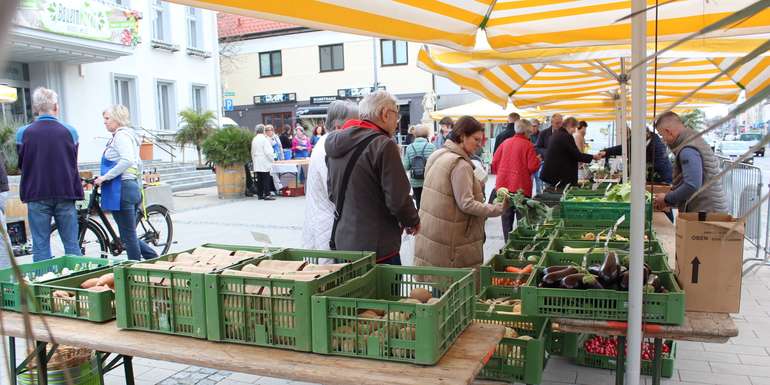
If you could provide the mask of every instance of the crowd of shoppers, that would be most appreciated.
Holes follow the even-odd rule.
[[[426,172],[427,160],[436,149],[435,145],[429,142],[428,138],[431,130],[428,126],[420,125],[414,128],[415,140],[406,147],[405,154],[403,160],[404,168],[410,175],[410,183],[417,209],[420,208],[422,190]]]

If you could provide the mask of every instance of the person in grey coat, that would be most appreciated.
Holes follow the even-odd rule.
[[[329,134],[324,144],[326,150],[328,169],[328,189],[330,201],[337,207],[337,227],[333,231],[331,240],[334,244],[332,249],[357,251],[376,251],[377,263],[401,264],[400,257],[401,236],[404,228],[408,234],[416,234],[419,230],[419,215],[410,196],[410,184],[401,162],[399,146],[391,139],[398,127],[399,114],[396,97],[385,91],[377,91],[366,96],[359,104],[359,120],[349,119],[342,128]],[[364,148],[355,162],[350,160],[359,147]],[[348,164],[351,165],[348,183],[343,183]],[[340,198],[343,202],[341,213],[339,209]]]

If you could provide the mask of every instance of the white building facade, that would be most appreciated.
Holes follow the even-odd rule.
[[[213,110],[219,118],[221,107],[216,15],[211,11],[188,7],[157,0],[22,0],[10,36],[10,65],[0,72],[0,83],[16,88],[19,97],[16,103],[2,107],[2,116],[25,120],[33,119],[30,106],[30,94],[38,85],[47,87],[59,92],[62,120],[74,126],[79,131],[80,143],[79,161],[83,162],[98,161],[109,137],[104,127],[101,112],[111,104],[124,104],[129,108],[134,126],[139,133],[154,141],[170,137],[178,128],[178,113],[184,109]],[[179,159],[178,151],[166,146],[155,146],[154,158],[172,160],[169,150]]]
[[[420,44],[327,31],[319,31],[293,26],[258,28],[261,32],[239,34],[236,28],[224,33],[223,22],[228,23],[225,27],[243,23],[238,16],[230,15],[228,19],[220,21],[220,41],[222,56],[222,77],[225,106],[233,109],[224,113],[242,126],[251,127],[259,123],[269,123],[280,127],[286,124],[293,125],[300,122],[310,129],[310,122],[324,119],[327,104],[336,99],[358,100],[375,88],[384,89],[397,96],[401,117],[401,133],[405,135],[409,126],[423,121],[424,97],[434,90],[434,77],[416,66]],[[260,22],[249,18],[250,23]]]

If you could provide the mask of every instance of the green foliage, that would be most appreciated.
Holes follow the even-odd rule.
[[[187,109],[180,112],[179,115],[181,118],[181,128],[177,133],[175,139],[178,144],[182,147],[189,145],[195,146],[198,157],[198,163],[201,164],[201,146],[206,139],[211,135],[216,128],[215,117],[214,113],[210,111],[199,113],[191,109]]]
[[[244,129],[236,127],[230,127],[218,130],[206,139],[202,144],[202,150],[207,159],[217,165],[225,166],[242,163],[247,163],[250,159],[250,152],[251,142],[254,136],[253,134]]]
[[[15,175],[19,173],[18,164],[18,157],[16,149],[16,130],[27,123],[23,120],[17,119],[10,119],[4,120],[0,119],[0,154],[2,154],[2,160],[4,160],[6,170],[9,175]]]
[[[702,110],[698,109],[693,109],[695,110],[679,115],[684,125],[689,128],[696,131],[700,131],[704,128],[705,122],[705,114]]]

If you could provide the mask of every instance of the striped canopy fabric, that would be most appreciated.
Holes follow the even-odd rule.
[[[626,58],[603,59],[557,62],[542,64],[521,64],[501,65],[490,68],[449,68],[433,60],[426,50],[422,50],[418,58],[418,65],[425,70],[450,79],[461,87],[478,94],[503,107],[510,99],[517,108],[530,108],[539,106],[541,110],[556,111],[579,111],[585,113],[609,113],[616,108],[624,75],[630,68],[630,60]],[[654,66],[649,65],[647,79],[648,103],[652,103],[653,95],[657,94],[657,112],[668,109],[708,80],[720,73],[719,63],[727,68],[733,59],[662,58],[658,61],[657,74],[657,87]],[[735,73],[744,75],[744,83],[725,75],[719,76],[717,80],[688,97],[686,101],[689,105],[716,103],[734,103],[745,85],[762,84],[762,80],[755,77],[767,76],[768,68],[760,66],[765,58],[758,58],[754,71],[746,71],[742,68]],[[652,111],[654,106],[650,105],[648,110]]]
[[[14,103],[17,99],[17,89],[3,85],[0,85],[0,103]]]
[[[539,48],[569,48],[630,43],[631,32],[630,19],[617,21],[630,14],[631,0],[365,0],[170,0],[178,3],[248,16],[291,23],[307,27],[434,44],[465,51],[476,49],[477,34],[485,31],[489,47],[499,51],[518,51]],[[658,10],[658,41],[677,40],[753,3],[756,0],[678,0],[660,6]],[[728,37],[770,32],[770,10],[766,10],[728,29],[716,31],[705,37]],[[654,11],[648,11],[648,29],[650,39],[654,36]],[[648,0],[648,5],[654,5],[656,1]]]

